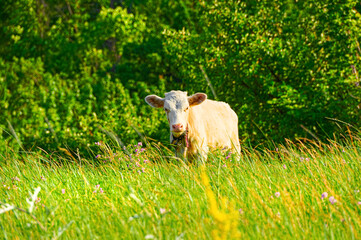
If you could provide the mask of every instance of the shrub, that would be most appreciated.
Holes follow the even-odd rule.
[[[202,30],[195,33],[184,29],[179,31],[171,30],[164,31],[165,47],[172,65],[177,69],[185,89],[205,90],[211,97],[226,101],[235,109],[239,116],[240,136],[244,139],[249,139],[255,143],[263,139],[279,141],[287,137],[304,137],[309,133],[318,138],[330,136],[337,130],[337,126],[327,118],[334,118],[357,124],[359,116],[358,109],[360,90],[351,66],[359,66],[360,14],[353,8],[357,2],[349,1],[343,4],[335,4],[331,1],[304,1],[292,3],[288,1],[258,2],[247,1],[243,2],[220,2],[205,4],[203,13],[199,18],[199,26]],[[215,91],[215,97],[201,70],[202,65]]]

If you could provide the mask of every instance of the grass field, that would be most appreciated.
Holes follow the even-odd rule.
[[[361,140],[353,138],[342,144],[331,142],[324,144],[308,141],[287,144],[271,150],[259,150],[243,147],[240,162],[226,151],[219,151],[209,156],[209,161],[204,165],[187,165],[171,157],[172,153],[155,144],[150,147],[140,146],[128,146],[126,150],[96,142],[99,152],[94,153],[97,164],[91,159],[84,159],[75,155],[66,160],[54,154],[41,153],[15,153],[10,150],[0,155],[0,208],[0,238],[11,239],[213,239],[361,239]]]

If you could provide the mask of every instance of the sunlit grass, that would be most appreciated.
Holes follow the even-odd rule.
[[[219,151],[210,156],[208,162],[204,166],[188,165],[172,157],[172,153],[160,146],[154,144],[150,147],[140,146],[130,146],[126,149],[113,147],[100,143],[98,152],[94,152],[94,159],[83,159],[78,156],[73,156],[66,160],[54,154],[28,153],[14,153],[10,151],[1,155],[0,178],[0,201],[4,210],[0,217],[0,226],[1,238],[10,239],[39,239],[43,238],[84,239],[234,239],[242,238],[251,239],[308,239],[312,238],[359,239],[361,234],[361,173],[361,141],[353,139],[343,145],[333,142],[326,144],[307,141],[296,143],[289,143],[274,150],[256,150],[249,148],[243,148],[240,162],[234,157],[228,158],[228,151]],[[42,188],[36,199],[34,211],[29,214],[29,204],[26,199],[38,187]],[[16,206],[14,210],[5,211],[6,206]],[[322,193],[327,193],[327,197],[321,198]]]

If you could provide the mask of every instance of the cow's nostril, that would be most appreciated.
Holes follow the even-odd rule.
[[[180,131],[183,127],[183,125],[181,124],[175,124],[173,125],[172,126],[173,130]]]

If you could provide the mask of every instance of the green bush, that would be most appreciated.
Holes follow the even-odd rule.
[[[39,24],[40,18],[37,13],[44,10],[42,6],[31,1],[10,3],[4,7],[11,17],[2,27],[8,35],[8,39],[2,42],[2,56],[0,68],[1,90],[4,94],[0,101],[2,139],[13,145],[19,145],[15,138],[15,134],[23,144],[25,149],[33,149],[37,146],[46,150],[55,150],[60,147],[74,150],[79,148],[83,151],[98,141],[110,138],[105,132],[113,132],[123,141],[129,142],[141,139],[136,131],[154,133],[161,122],[154,120],[159,118],[157,111],[145,116],[152,125],[144,124],[144,114],[148,108],[143,103],[143,97],[151,92],[164,91],[164,82],[158,78],[156,87],[150,86],[144,81],[138,81],[131,70],[135,71],[141,67],[134,69],[124,69],[128,66],[136,66],[139,61],[130,54],[132,48],[139,48],[148,42],[145,23],[142,16],[136,17],[120,7],[112,8],[97,5],[98,13],[94,15],[89,14],[93,6],[86,8],[76,4],[69,6],[69,13],[62,17],[57,16],[55,11],[45,11],[53,16],[47,16],[44,25]],[[161,64],[154,53],[150,52],[146,57],[153,64],[147,68]],[[25,6],[34,9],[26,12]],[[13,15],[10,9],[18,8]],[[152,76],[154,80],[160,76]],[[60,7],[54,4],[55,9]],[[50,20],[52,25],[48,26]]]
[[[341,4],[335,4],[331,1],[282,1],[264,2],[244,1],[240,2],[178,1],[153,0],[149,1],[133,1],[105,0],[91,1],[20,0],[4,2],[0,7],[3,19],[0,23],[0,130],[0,138],[5,142],[0,149],[9,144],[33,150],[37,147],[52,151],[66,147],[83,153],[97,141],[110,138],[106,132],[113,132],[125,143],[140,141],[142,134],[166,142],[168,138],[167,123],[162,111],[152,109],[144,103],[144,97],[149,94],[162,94],[173,89],[187,90],[190,94],[199,91],[206,92],[211,98],[228,102],[238,114],[241,140],[259,143],[268,140],[281,141],[285,138],[314,137],[321,139],[332,136],[340,126],[330,119],[337,119],[359,127],[360,80],[357,75],[360,64],[360,4],[355,1],[347,1]]]
[[[360,14],[353,8],[358,2],[352,1],[342,4],[335,4],[331,1],[301,1],[293,3],[286,1],[260,2],[219,2],[205,6],[204,13],[199,18],[198,27],[203,30],[194,33],[184,30],[164,30],[165,45],[171,64],[178,70],[179,78],[184,79],[183,86],[187,89],[205,90],[211,97],[215,97],[208,85],[200,66],[205,69],[218,99],[228,102],[237,111],[240,121],[240,136],[244,139],[249,139],[255,143],[263,139],[279,141],[291,137],[330,137],[337,129],[337,124],[327,119],[333,118],[358,125],[359,113],[358,107],[360,92],[359,81],[352,72],[352,66],[360,66]]]

